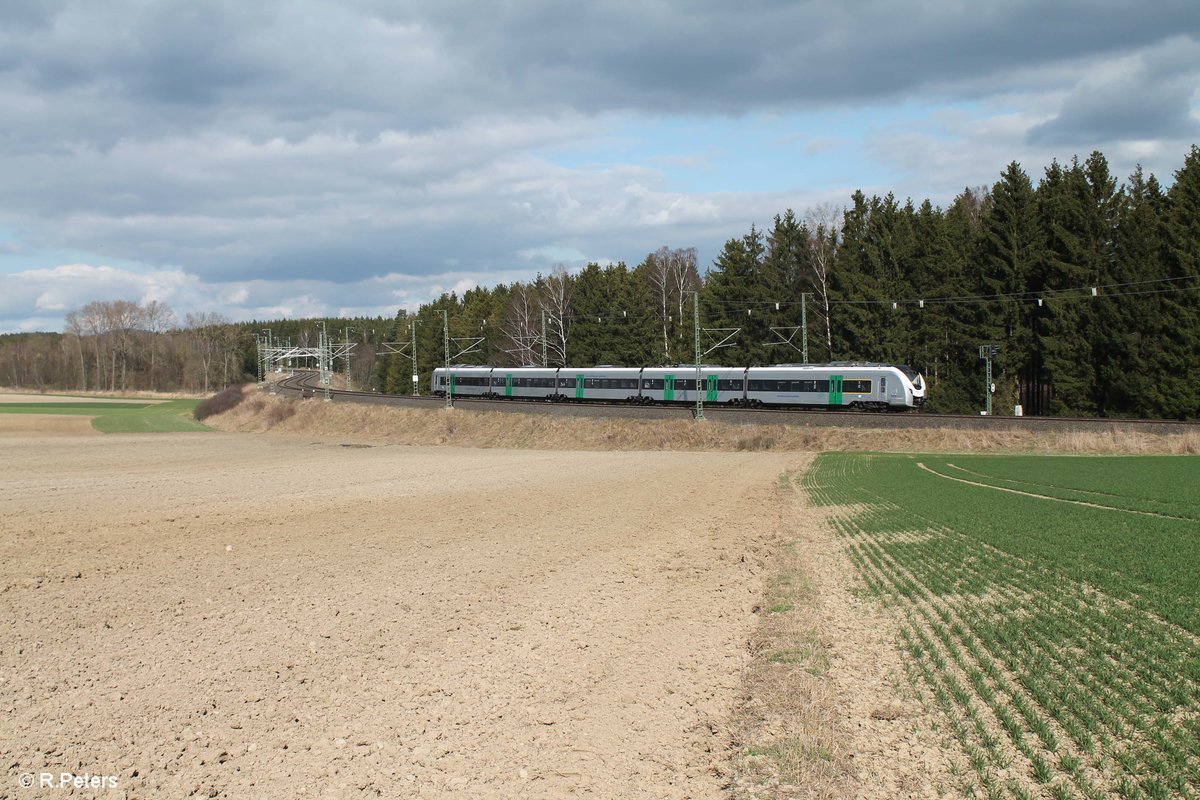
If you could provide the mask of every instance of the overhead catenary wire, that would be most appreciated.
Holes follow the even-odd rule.
[[[1035,304],[1040,300],[1047,301],[1134,297],[1161,294],[1173,294],[1200,290],[1200,274],[1166,278],[1104,284],[1093,284],[1063,289],[1044,289],[1040,291],[1002,292],[988,294],[869,299],[833,298],[828,299],[828,306],[886,306],[898,310],[907,307],[924,309],[940,305],[966,305],[996,302],[1013,302]],[[603,309],[572,310],[566,319],[573,324],[593,324],[663,322],[662,316],[652,312],[630,313],[627,307]],[[791,309],[801,309],[805,301],[772,299],[752,301],[744,300],[722,301],[705,298],[702,304],[709,307],[739,311],[745,316],[754,316],[750,311],[760,307],[781,312]],[[1178,285],[1186,281],[1196,281],[1195,285]],[[667,322],[680,323],[669,316]]]

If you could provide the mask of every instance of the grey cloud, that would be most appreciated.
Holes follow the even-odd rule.
[[[550,261],[523,260],[522,253],[575,252],[637,259],[659,245],[711,247],[805,198],[791,196],[673,196],[654,173],[612,165],[566,170],[527,154],[596,136],[620,113],[709,115],[896,102],[913,96],[986,98],[998,91],[1062,90],[1064,74],[1077,83],[1056,118],[1029,135],[1040,144],[1097,136],[1176,136],[1189,129],[1188,107],[1200,18],[1191,2],[948,0],[942,3],[622,0],[585,4],[527,0],[481,5],[473,0],[316,2],[123,2],[9,0],[0,6],[0,108],[7,110],[0,148],[0,232],[21,231],[11,249],[84,252],[159,267],[180,267],[204,283],[254,278],[355,284],[362,276],[392,272],[434,276],[458,262],[479,271],[548,268]],[[1106,94],[1127,84],[1078,82],[1078,74],[1123,58],[1143,65],[1123,91],[1129,102],[1105,105]]]
[[[974,81],[990,81],[1010,70],[1135,49],[1178,34],[1195,35],[1200,27],[1192,2],[984,2],[956,0],[935,4],[784,2],[615,2],[580,4],[535,0],[481,6],[474,2],[333,5],[318,3],[224,3],[74,3],[59,10],[55,25],[6,37],[0,52],[21,53],[19,73],[41,91],[59,91],[88,115],[90,97],[133,115],[131,121],[154,130],[187,130],[200,123],[249,124],[261,112],[273,123],[300,128],[344,119],[368,136],[388,128],[428,130],[470,114],[626,110],[737,114],[764,107],[795,108],[874,100],[947,85],[969,95]]]
[[[1154,52],[1116,62],[1107,69],[1086,76],[1080,80],[1064,100],[1060,111],[1054,118],[1031,129],[1027,140],[1034,145],[1071,145],[1126,140],[1173,138],[1185,139],[1200,133],[1200,126],[1192,116],[1191,105],[1200,81],[1200,43],[1180,38],[1167,43]]]

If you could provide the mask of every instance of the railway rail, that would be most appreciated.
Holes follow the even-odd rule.
[[[1200,432],[1200,421],[1190,421],[942,414],[925,412],[879,413],[852,411],[821,411],[794,409],[741,409],[722,406],[705,406],[706,419],[742,425],[777,424],[805,427],[857,427],[879,429],[942,429],[983,431],[1087,432],[1137,431],[1156,434]],[[691,404],[674,406],[638,406],[619,403],[549,403],[541,400],[495,399],[455,397],[454,407],[465,410],[601,418],[656,419],[689,419],[692,415]],[[336,402],[350,402],[413,408],[441,408],[445,406],[444,397],[395,395],[330,388],[331,399]],[[325,390],[316,371],[297,371],[295,375],[276,382],[277,391],[296,397],[322,396]]]

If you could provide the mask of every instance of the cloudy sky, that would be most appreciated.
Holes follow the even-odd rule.
[[[1140,162],[1167,184],[1200,133],[1200,15],[1194,0],[807,0],[594,0],[588,4],[559,0],[255,0],[2,0],[0,18],[0,332],[61,329],[63,314],[91,300],[161,300],[177,313],[215,312],[236,320],[335,314],[393,314],[450,290],[530,278],[560,263],[574,269],[589,261],[637,263],[659,246],[696,247],[707,266],[725,241],[785,211],[844,201],[854,189],[946,203],[963,187],[992,183],[1009,160],[1019,160],[1036,181],[1049,161],[1102,150],[1122,177]]]

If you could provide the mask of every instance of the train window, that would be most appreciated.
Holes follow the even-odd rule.
[[[864,379],[849,379],[843,381],[843,392],[848,393],[857,393],[866,394],[871,393],[871,381]]]
[[[886,394],[886,390],[887,382],[886,376],[881,376],[880,381],[880,394]]]
[[[643,386],[645,389],[656,390],[660,390],[664,388],[664,381],[660,378],[648,378],[643,381]]]

